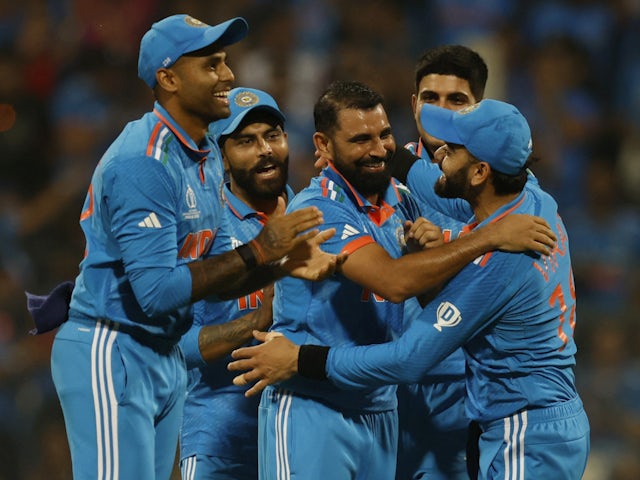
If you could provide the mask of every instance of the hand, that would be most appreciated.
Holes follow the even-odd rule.
[[[284,381],[297,374],[298,355],[300,347],[289,340],[279,332],[265,332],[253,331],[254,338],[264,343],[255,346],[241,348],[232,352],[232,357],[236,360],[228,364],[228,371],[247,371],[233,378],[234,385],[242,386],[255,382],[253,386],[244,393],[247,398],[261,392],[266,386]]]
[[[497,249],[513,252],[519,252],[531,250],[536,251],[545,255],[549,255],[556,246],[557,237],[551,229],[549,225],[543,218],[535,216],[523,214],[511,214],[498,221],[488,225],[482,228],[492,228],[496,241]]]
[[[287,275],[306,280],[317,281],[321,281],[334,274],[344,262],[348,255],[345,253],[335,255],[324,252],[320,247],[320,244],[332,237],[335,233],[335,228],[330,228],[319,233],[305,242],[300,244],[289,254],[285,257],[280,265],[280,269]]]
[[[419,217],[415,222],[407,221],[404,226],[405,230],[405,237],[409,251],[409,252],[413,252],[428,248],[438,247],[444,244],[444,237],[441,228],[422,217]]]
[[[322,169],[329,165],[329,160],[328,158],[323,156],[320,150],[316,149],[314,153],[316,160],[314,164],[314,167],[318,169]]]
[[[274,212],[255,239],[258,245],[257,252],[255,246],[251,243],[254,252],[259,259],[260,264],[272,263],[283,258],[299,246],[318,234],[318,230],[313,228],[323,223],[322,212],[315,207],[308,207],[285,214],[285,202],[283,197],[279,197],[277,206]]]

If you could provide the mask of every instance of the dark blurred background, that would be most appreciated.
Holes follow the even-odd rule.
[[[287,115],[291,152],[291,185],[298,191],[314,175],[312,106],[322,89],[333,79],[357,79],[383,92],[398,145],[417,139],[410,107],[414,63],[425,48],[445,43],[460,43],[477,50],[489,64],[488,96],[516,104],[532,124],[535,152],[542,160],[534,169],[543,187],[555,195],[569,232],[578,300],[577,338],[579,349],[576,373],[592,426],[592,452],[586,478],[597,480],[640,479],[640,333],[638,316],[640,295],[640,0],[405,0],[171,1],[153,0],[0,0],[0,479],[71,479],[68,449],[60,410],[50,376],[49,357],[53,334],[30,337],[24,290],[44,294],[61,280],[75,278],[85,243],[77,221],[93,167],[124,125],[152,108],[152,95],[137,75],[137,54],[140,37],[154,21],[173,13],[188,13],[212,25],[236,15],[246,17],[251,29],[248,38],[228,49],[229,62],[236,75],[236,84],[265,89],[274,95]]]

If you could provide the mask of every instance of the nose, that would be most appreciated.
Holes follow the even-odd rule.
[[[395,147],[395,143],[392,138],[378,138],[373,141],[369,154],[373,157],[385,157],[389,151],[393,151]]]
[[[262,155],[271,155],[273,152],[271,144],[263,138],[259,138],[259,144],[258,144],[261,156]]]
[[[229,66],[229,65],[223,62],[224,63],[221,63],[218,69],[218,76],[220,81],[231,82],[235,81],[235,77],[233,72]]]

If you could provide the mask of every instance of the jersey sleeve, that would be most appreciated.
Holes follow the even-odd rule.
[[[327,377],[339,387],[349,389],[398,383],[419,383],[434,366],[464,344],[477,333],[491,324],[505,306],[516,286],[508,274],[498,272],[504,262],[494,261],[482,266],[483,255],[479,261],[469,264],[455,277],[451,280],[433,301],[429,303],[411,323],[406,331],[395,341],[382,344],[356,347],[339,347],[330,349],[326,365]],[[500,254],[504,259],[509,254]]]
[[[328,253],[335,254],[344,253],[352,253],[363,246],[376,241],[371,235],[363,226],[354,207],[347,201],[341,201],[338,195],[336,199],[324,198],[303,199],[302,195],[298,195],[290,205],[289,211],[300,209],[309,206],[315,206],[321,210],[324,218],[324,222],[321,227],[323,229],[336,228],[336,233],[322,244],[322,249]]]
[[[165,167],[153,159],[145,157],[127,163],[113,162],[113,168],[104,171],[105,197],[102,201],[107,205],[111,222],[111,232],[116,240],[122,259],[124,268],[139,303],[147,314],[152,315],[162,312],[166,312],[189,303],[191,292],[191,278],[187,265],[177,265],[177,211],[174,185]],[[153,213],[157,221],[157,228],[138,228],[138,222]]]

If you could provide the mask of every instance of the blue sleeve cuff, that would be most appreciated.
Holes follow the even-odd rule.
[[[201,354],[199,347],[199,336],[202,326],[194,324],[182,337],[179,343],[185,357],[187,368],[197,368],[207,365]]]

